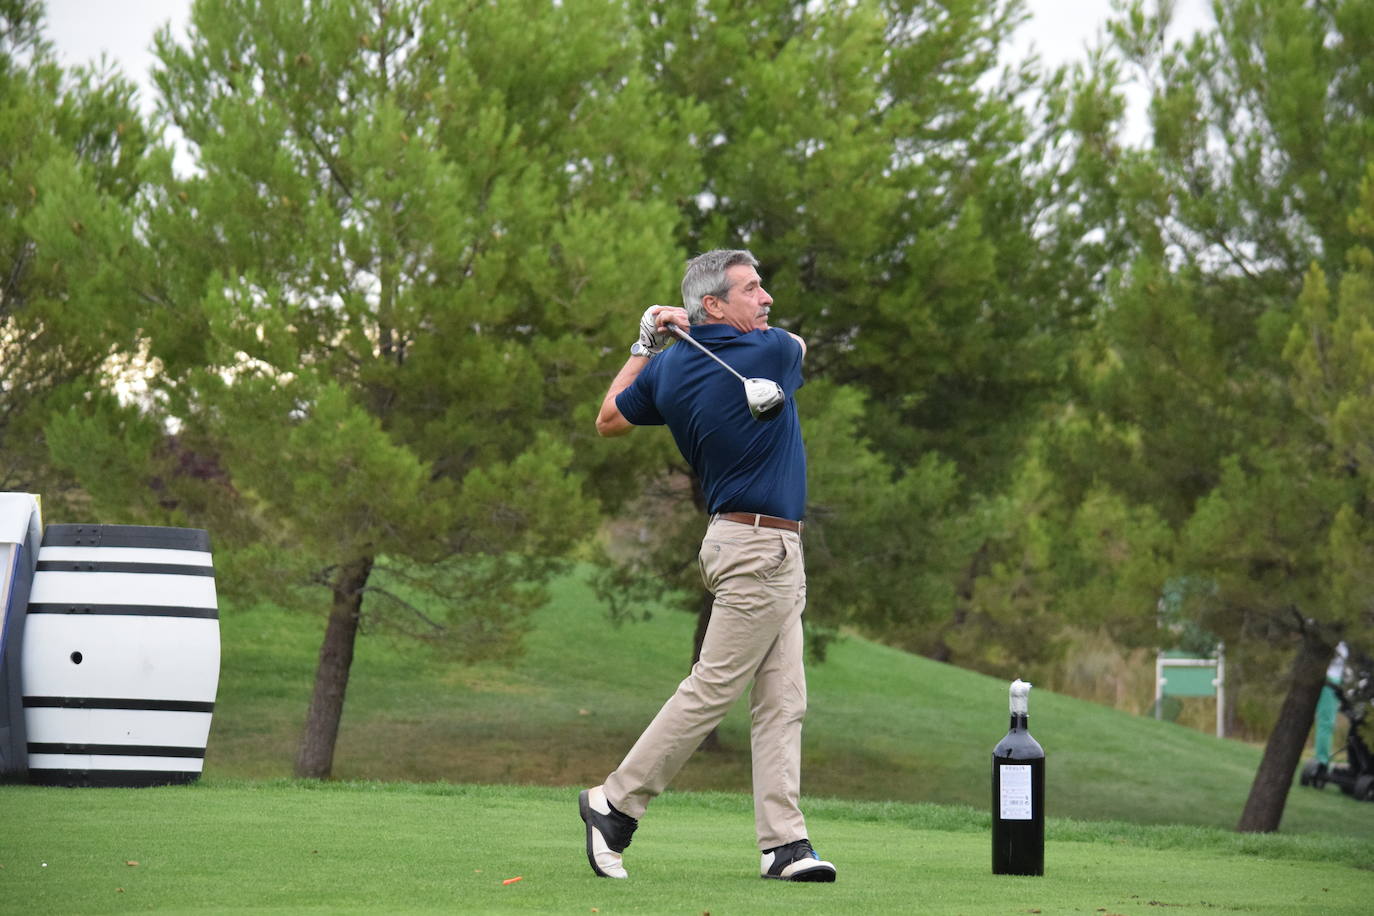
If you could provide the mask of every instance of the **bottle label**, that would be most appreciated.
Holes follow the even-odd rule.
[[[1003,765],[999,768],[1000,798],[1000,818],[1004,820],[1032,820],[1032,778],[1030,765]]]

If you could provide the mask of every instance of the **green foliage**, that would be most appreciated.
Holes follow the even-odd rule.
[[[1292,373],[1292,396],[1298,410],[1313,421],[1313,433],[1301,454],[1307,461],[1306,475],[1328,496],[1322,507],[1325,511],[1309,525],[1321,553],[1320,595],[1323,617],[1335,630],[1360,645],[1374,641],[1374,612],[1371,608],[1370,560],[1374,557],[1374,522],[1367,508],[1374,476],[1374,458],[1368,425],[1370,396],[1374,391],[1374,232],[1364,215],[1374,210],[1374,163],[1370,163],[1349,223],[1359,243],[1350,249],[1334,301],[1325,274],[1315,265],[1308,271],[1284,354]]]
[[[443,563],[454,557],[491,557],[465,597],[474,615],[496,615],[506,594],[513,622],[521,615],[517,579],[542,567],[504,564],[505,555],[557,556],[585,534],[596,516],[596,485],[619,474],[612,452],[570,448],[590,422],[580,407],[600,395],[602,349],[622,342],[603,314],[640,309],[672,275],[675,198],[691,188],[698,170],[681,139],[698,124],[692,104],[676,104],[679,135],[658,122],[663,102],[636,68],[636,37],[614,4],[398,3],[375,9],[351,3],[287,4],[246,1],[196,5],[186,44],[158,36],[160,111],[183,132],[197,166],[192,174],[174,175],[166,158],[153,162],[156,183],[139,202],[144,242],[131,261],[145,347],[161,368],[144,412],[176,432],[175,454],[198,459],[173,463],[161,483],[164,516],[213,526],[243,589],[325,584],[354,558],[384,555],[399,563]],[[116,450],[120,434],[113,416],[92,412],[67,432],[103,425],[107,455],[127,458],[112,487],[89,483],[99,510],[124,513],[150,470],[149,448]]]
[[[710,115],[710,132],[697,138],[705,171],[704,191],[688,202],[687,248],[697,250],[731,244],[749,247],[762,259],[765,279],[776,301],[773,320],[808,339],[808,374],[860,386],[869,396],[867,434],[876,448],[900,465],[936,449],[977,489],[1004,481],[1017,445],[1037,407],[1065,381],[1068,336],[1082,301],[1081,274],[1067,245],[1041,222],[1057,196],[1052,173],[1043,162],[1054,143],[1015,102],[1034,82],[1028,69],[999,74],[997,54],[1024,10],[1015,0],[972,0],[962,3],[814,3],[781,0],[763,5],[708,4],[700,11],[670,3],[643,4],[648,62],[667,93],[700,100]]]
[[[1160,16],[1146,15],[1143,2],[1126,3],[1127,17],[1113,29],[1129,62],[1139,68],[1152,92],[1151,120],[1158,166],[1156,203],[1173,223],[1155,223],[1174,256],[1216,271],[1229,270],[1270,294],[1294,291],[1301,272],[1314,257],[1328,269],[1338,266],[1353,240],[1345,221],[1364,174],[1368,151],[1368,3],[1361,0],[1314,5],[1297,0],[1229,0],[1216,4],[1217,31],[1200,33],[1188,45],[1165,47]]]
[[[137,411],[121,406],[113,395],[104,394],[91,398],[80,410],[72,409],[54,416],[45,426],[46,442],[56,465],[80,466],[87,481],[85,489],[93,500],[126,507],[128,524],[158,519],[164,512],[157,502],[157,494],[148,484],[148,469],[158,466],[157,453],[163,434],[156,421]]]
[[[995,508],[1028,435],[1070,377],[1072,345],[1102,253],[1082,250],[1055,123],[1022,106],[1039,78],[1028,65],[997,73],[999,50],[1025,12],[1017,0],[917,3],[628,4],[609,1],[294,3],[196,3],[186,41],[158,36],[157,117],[180,130],[194,166],[180,175],[135,119],[113,121],[75,95],[53,118],[75,136],[102,199],[90,197],[69,162],[36,166],[46,189],[32,216],[56,271],[79,265],[79,308],[53,309],[49,329],[146,380],[136,400],[86,396],[78,381],[34,407],[29,435],[41,444],[45,420],[52,465],[80,481],[99,516],[212,528],[228,590],[305,602],[299,587],[338,589],[337,573],[365,555],[423,564],[457,556],[558,555],[591,529],[598,513],[639,509],[681,470],[666,436],[597,442],[590,421],[636,315],[651,301],[673,301],[683,254],[723,244],[749,245],[761,256],[780,322],[810,339],[807,434],[813,450],[812,614],[821,635],[851,624],[947,656],[944,621],[969,614],[970,581],[1007,510]],[[700,528],[684,490],[649,513],[662,523],[643,567],[668,587],[686,586]]]
[[[110,73],[90,69],[68,72],[59,67],[41,36],[42,3],[14,0],[0,8],[0,278],[0,450],[6,455],[0,473],[0,489],[43,492],[50,511],[60,511],[71,482],[51,467],[43,428],[49,417],[80,405],[91,391],[111,389],[139,367],[134,311],[127,299],[125,256],[134,240],[128,205],[140,187],[140,170],[150,139],[132,100],[133,85]]]
[[[1214,5],[1219,27],[1184,44],[1166,45],[1169,4],[1150,14],[1140,2],[1124,4],[1113,32],[1120,60],[1102,56],[1076,89],[1099,109],[1109,108],[1121,79],[1120,61],[1133,66],[1151,92],[1152,146],[1136,155],[1099,157],[1101,202],[1127,214],[1109,225],[1124,235],[1090,357],[1096,367],[1082,398],[1094,428],[1063,470],[1080,497],[1098,485],[1152,511],[1178,535],[1162,558],[1161,572],[1211,584],[1193,591],[1181,606],[1197,625],[1225,640],[1241,688],[1228,694],[1267,731],[1277,708],[1273,683],[1287,654],[1298,648],[1283,710],[1242,820],[1242,829],[1274,829],[1283,806],[1324,660],[1342,636],[1358,646],[1374,637],[1374,610],[1366,578],[1368,493],[1358,443],[1368,385],[1361,367],[1369,359],[1367,245],[1359,236],[1373,110],[1367,90],[1369,0],[1321,4],[1229,0]],[[1096,127],[1078,127],[1084,150],[1099,150]],[[1104,582],[1125,585],[1118,570],[1103,568]]]
[[[1362,368],[1374,338],[1366,329],[1370,305],[1360,237],[1361,183],[1369,170],[1366,137],[1374,116],[1366,94],[1352,87],[1366,69],[1368,2],[1264,4],[1236,0],[1217,4],[1218,29],[1172,47],[1163,40],[1169,10],[1147,12],[1144,3],[1125,4],[1112,32],[1123,61],[1103,59],[1076,84],[1084,103],[1107,107],[1122,76],[1117,63],[1133,65],[1152,91],[1150,148],[1104,160],[1101,201],[1120,210],[1121,259],[1093,343],[1083,401],[1086,417],[1072,437],[1054,434],[1066,460],[1059,468],[1072,503],[1103,487],[1157,516],[1179,535],[1175,544],[1160,538],[1163,579],[1185,573],[1216,587],[1195,590],[1182,605],[1199,625],[1225,639],[1241,659],[1255,655],[1237,671],[1254,683],[1271,679],[1272,653],[1298,630],[1317,629],[1329,645],[1341,634],[1365,640],[1373,623],[1365,574],[1365,491],[1360,441],[1369,384]],[[1082,147],[1097,149],[1097,129],[1078,125]],[[1103,582],[1125,587],[1119,571],[1104,567]]]
[[[515,652],[542,579],[595,522],[599,499],[627,466],[610,452],[573,447],[592,432],[585,406],[605,391],[603,356],[625,342],[606,314],[636,314],[672,279],[679,199],[695,190],[701,170],[685,139],[702,125],[696,105],[664,99],[639,68],[637,37],[626,6],[604,2],[271,2],[196,3],[184,44],[165,31],[157,37],[158,114],[179,128],[195,166],[177,175],[166,152],[150,157],[140,173],[150,184],[109,218],[89,207],[102,242],[135,225],[139,241],[120,257],[110,242],[89,253],[91,280],[119,290],[134,339],[121,348],[156,366],[147,397],[133,407],[94,406],[51,424],[55,437],[97,445],[106,483],[73,452],[52,456],[83,483],[100,515],[210,527],[233,591],[332,601],[332,614],[351,621],[360,596],[369,621],[405,632],[414,622],[407,605],[368,591],[367,576],[380,556],[395,570],[434,564],[433,575],[410,575],[410,588],[431,587],[450,607],[417,631],[464,659]],[[352,628],[338,627],[336,644],[321,656],[351,658]],[[347,678],[346,665],[321,668],[321,677]],[[322,695],[342,698],[344,684],[332,683]],[[163,429],[164,442],[149,444],[147,430]],[[328,767],[319,754],[301,769]]]
[[[958,616],[941,636],[954,657],[986,672],[1043,671],[1073,649],[1069,631],[1105,628],[1125,645],[1155,645],[1154,609],[1160,585],[1168,575],[1173,535],[1152,507],[1134,504],[1112,489],[1094,481],[1079,493],[1065,483],[1065,471],[1081,421],[1070,418],[1040,430],[1031,441],[1012,486],[1001,496],[984,501],[977,514],[987,534],[966,581],[967,596]]]
[[[524,652],[524,638],[531,628],[531,615],[548,601],[548,591],[538,584],[565,565],[557,561],[513,554],[504,556],[457,557],[435,563],[420,564],[387,558],[379,562],[368,582],[365,624],[366,630],[417,639],[434,647],[440,658],[466,664],[491,660],[507,663]]]
[[[931,453],[912,465],[898,468],[876,450],[868,426],[864,399],[858,388],[819,381],[804,388],[799,397],[808,452],[811,491],[807,530],[809,619],[836,627],[847,622],[907,648],[925,648],[927,635],[953,613],[961,565],[987,532],[955,511],[961,482],[952,464]]]

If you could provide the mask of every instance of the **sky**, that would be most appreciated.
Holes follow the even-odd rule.
[[[122,72],[139,86],[144,109],[151,109],[151,85],[148,75],[155,62],[151,49],[155,31],[170,23],[174,37],[185,32],[192,0],[48,0],[48,37],[54,44],[61,62],[70,66],[98,60],[103,53],[113,60]],[[1084,57],[1087,47],[1096,41],[1112,8],[1112,0],[1027,0],[1031,16],[1018,32],[1015,56],[1034,47],[1049,66]],[[1209,0],[1175,0],[1175,34],[1184,35],[1213,24]],[[1131,120],[1143,123],[1138,113]]]

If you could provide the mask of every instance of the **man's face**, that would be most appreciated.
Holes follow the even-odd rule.
[[[768,328],[768,313],[773,300],[762,286],[759,275],[754,267],[746,265],[735,265],[727,269],[726,274],[730,287],[726,298],[706,297],[707,312],[718,321],[728,324],[742,332]]]

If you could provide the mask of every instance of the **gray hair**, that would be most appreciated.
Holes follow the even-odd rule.
[[[681,287],[683,304],[688,313],[690,324],[697,325],[705,323],[710,319],[703,304],[703,298],[708,295],[723,299],[728,297],[730,283],[726,273],[729,268],[740,265],[750,266],[757,269],[759,262],[751,252],[744,250],[716,249],[701,254],[688,261]]]

